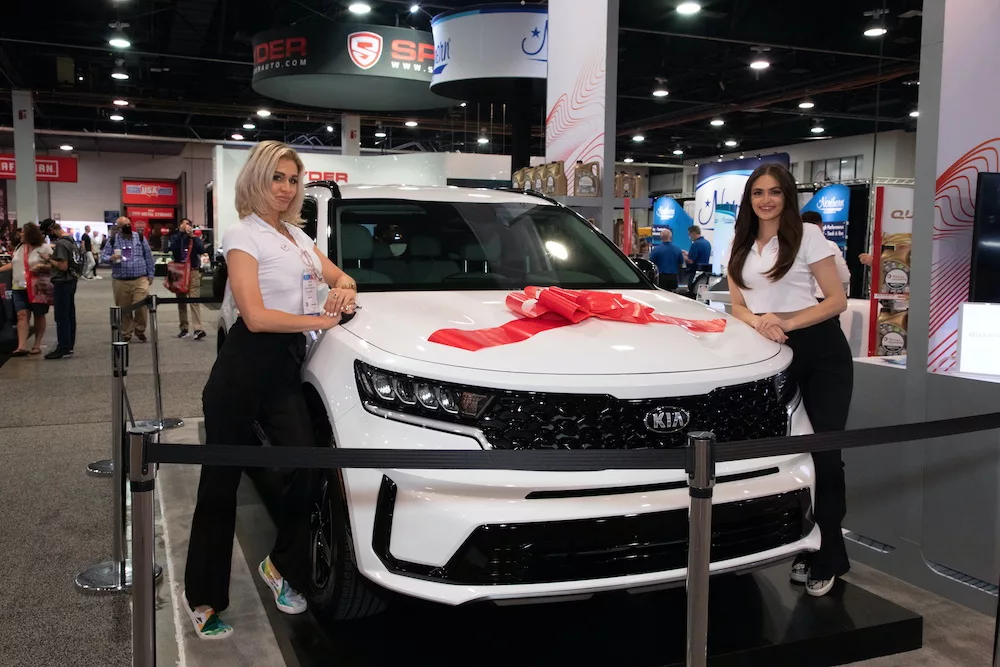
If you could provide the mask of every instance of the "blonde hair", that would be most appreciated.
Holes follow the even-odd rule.
[[[285,159],[292,160],[296,165],[298,172],[298,182],[295,195],[286,210],[280,212],[280,220],[299,226],[303,222],[300,215],[304,196],[304,164],[295,150],[281,142],[269,140],[258,143],[250,150],[248,158],[236,179],[235,202],[239,217],[244,218],[255,213],[259,215],[271,209],[274,203],[271,193],[271,183],[280,161]]]

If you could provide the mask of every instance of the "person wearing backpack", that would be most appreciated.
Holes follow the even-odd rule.
[[[47,218],[40,226],[51,237],[55,239],[53,253],[50,260],[51,268],[51,280],[53,287],[55,318],[57,331],[57,348],[44,356],[45,359],[59,359],[72,355],[74,350],[76,334],[76,321],[75,298],[77,283],[83,271],[83,257],[80,248],[69,235],[64,232],[59,223]]]
[[[124,216],[117,219],[116,224],[118,231],[109,241],[102,251],[102,260],[110,262],[112,270],[114,302],[117,306],[125,308],[141,301],[147,297],[154,278],[155,265],[149,244],[141,233],[134,232],[131,220]],[[122,313],[122,334],[124,342],[129,342],[134,334],[140,342],[146,342],[147,307],[142,307],[131,313]]]

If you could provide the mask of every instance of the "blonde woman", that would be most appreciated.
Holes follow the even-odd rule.
[[[236,208],[242,219],[226,230],[222,241],[229,273],[227,289],[241,314],[224,341],[203,393],[203,408],[208,445],[246,445],[256,441],[252,423],[257,421],[275,446],[312,446],[313,436],[299,376],[305,349],[305,332],[330,329],[340,322],[341,314],[354,312],[357,284],[320,252],[311,239],[298,227],[304,194],[303,163],[294,150],[279,142],[268,141],[255,145],[236,181]],[[218,615],[228,607],[231,556],[234,536],[239,468],[203,466],[192,524],[185,576],[185,601],[199,638],[216,639],[228,636],[234,631]],[[300,614],[308,608],[301,592],[307,585],[310,484],[308,471],[296,471],[287,483],[275,546],[257,570],[273,592],[277,607],[286,614]],[[320,280],[332,288],[324,303],[318,301]]]

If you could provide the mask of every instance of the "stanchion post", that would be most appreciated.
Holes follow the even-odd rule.
[[[162,391],[159,360],[158,323],[158,298],[155,294],[149,296],[148,314],[152,344],[152,356],[154,391],[155,420],[144,420],[136,422],[136,426],[152,426],[160,430],[176,428],[183,425],[183,420],[175,418],[164,418],[163,414]]]
[[[148,427],[134,427],[129,430],[129,477],[132,500],[133,587],[132,640],[133,667],[155,667],[156,662],[155,599],[155,570],[154,553],[155,537],[154,498],[156,465],[147,462],[146,455],[151,438],[159,430]]]
[[[118,375],[118,368],[116,364],[116,343],[122,342],[122,309],[116,306],[110,308],[110,318],[112,353],[111,357],[112,365],[111,399],[112,403],[112,458],[93,462],[87,466],[88,474],[101,477],[109,477],[113,475],[115,455],[116,448],[114,444],[115,440],[114,430],[119,429],[121,422],[114,419],[115,406],[117,401],[123,394],[121,379]]]
[[[688,437],[686,471],[688,476],[690,503],[689,539],[687,582],[687,644],[686,667],[706,667],[709,607],[709,588],[712,524],[712,502],[715,479],[715,435],[710,432],[690,432]]]

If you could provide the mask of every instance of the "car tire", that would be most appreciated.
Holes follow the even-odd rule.
[[[349,620],[369,617],[384,611],[388,604],[375,588],[357,569],[352,546],[352,540],[345,506],[338,476],[333,472],[322,473],[310,522],[310,538],[309,559],[310,581],[307,597],[314,612],[332,620]]]

